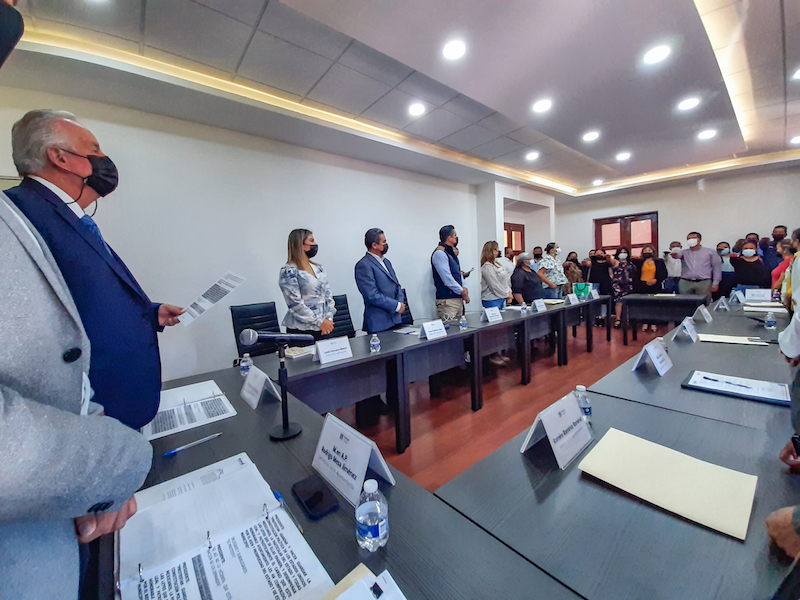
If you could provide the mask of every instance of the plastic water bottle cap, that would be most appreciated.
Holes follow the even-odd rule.
[[[373,493],[377,491],[378,487],[377,481],[373,479],[365,481],[363,490],[368,493]]]
[[[244,353],[243,358],[250,358],[250,357],[249,353]]]
[[[584,385],[577,385],[576,387],[576,391],[581,392],[586,392],[586,388],[587,389]]]

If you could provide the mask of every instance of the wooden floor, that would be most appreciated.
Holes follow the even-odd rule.
[[[440,397],[430,398],[427,382],[413,383],[410,392],[412,444],[402,455],[395,452],[394,415],[383,415],[378,425],[362,431],[377,443],[384,457],[390,464],[428,490],[433,491],[529,427],[539,412],[581,384],[588,387],[636,354],[644,344],[668,330],[662,325],[657,333],[638,333],[638,341],[623,345],[621,330],[612,330],[612,342],[607,342],[604,329],[594,329],[594,351],[587,354],[583,327],[578,327],[578,338],[569,337],[569,364],[559,368],[555,354],[551,355],[545,343],[539,342],[532,366],[532,381],[527,387],[520,384],[520,370],[515,361],[502,368],[492,366],[489,374],[484,379],[484,407],[478,411],[471,411],[469,380],[466,372],[458,369],[448,372]],[[355,411],[353,406],[335,412],[338,417],[355,427]]]

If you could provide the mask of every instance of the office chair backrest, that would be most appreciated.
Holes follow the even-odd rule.
[[[411,311],[410,305],[408,301],[408,297],[405,289],[402,289],[403,295],[405,299],[406,309],[401,316],[401,321],[403,325],[413,326],[413,317]]]
[[[281,332],[275,302],[268,302],[229,307],[232,315],[233,328],[238,352],[240,357],[245,353],[249,353],[251,357],[272,353],[277,350],[277,345],[273,342],[258,342],[251,346],[243,346],[238,339],[241,331],[248,328],[260,331]]]
[[[336,312],[333,319],[334,325],[334,330],[333,335],[338,337],[345,335],[351,338],[355,337],[355,331],[350,312],[346,294],[333,296],[335,304]]]

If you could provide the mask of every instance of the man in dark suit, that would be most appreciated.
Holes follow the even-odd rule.
[[[160,357],[156,333],[168,325],[174,325],[182,311],[179,307],[152,303],[120,258],[104,240],[97,226],[84,209],[116,188],[118,175],[115,165],[102,151],[95,137],[69,113],[37,109],[26,114],[12,129],[12,149],[15,166],[24,179],[20,186],[7,191],[7,195],[36,228],[47,243],[73,297],[92,347],[89,380],[95,393],[93,400],[104,407],[105,414],[133,428],[140,428],[154,418],[159,406],[161,382]]]
[[[366,254],[355,266],[355,277],[358,288],[364,300],[364,314],[363,329],[370,333],[376,333],[394,328],[401,323],[401,315],[406,309],[403,291],[395,272],[389,260],[384,257],[389,247],[383,231],[377,227],[367,231],[365,235]]]

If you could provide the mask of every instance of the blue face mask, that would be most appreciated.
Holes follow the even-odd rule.
[[[717,251],[720,256],[725,256],[731,253],[729,248],[725,248]]]

